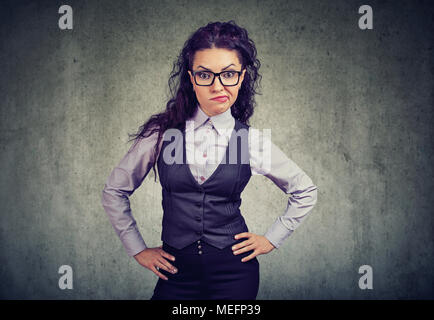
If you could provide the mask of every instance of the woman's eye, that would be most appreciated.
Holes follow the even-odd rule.
[[[230,78],[234,77],[235,73],[233,72],[226,72],[223,74],[224,78]]]
[[[197,74],[199,75],[199,78],[204,79],[209,79],[210,75],[206,73],[200,72],[202,73]]]

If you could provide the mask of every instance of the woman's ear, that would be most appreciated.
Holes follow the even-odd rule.
[[[194,81],[193,76],[190,70],[188,70],[188,71],[190,78],[191,83],[193,86],[193,90],[194,88]]]
[[[190,80],[192,85],[192,89],[194,93],[195,91],[195,84],[193,76],[190,70],[188,70],[189,76],[190,76]]]
[[[240,76],[240,85],[244,79],[245,71],[246,73],[246,68],[244,68]]]

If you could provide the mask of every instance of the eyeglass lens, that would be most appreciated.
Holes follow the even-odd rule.
[[[209,85],[213,82],[214,76],[213,72],[201,71],[195,74],[195,79],[197,84],[200,85]],[[224,86],[225,85],[233,85],[237,84],[239,76],[238,72],[228,71],[220,74],[220,78]]]

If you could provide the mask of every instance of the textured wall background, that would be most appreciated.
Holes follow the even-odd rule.
[[[261,267],[261,282],[258,299],[395,299],[434,298],[433,185],[433,11],[428,1],[176,1],[73,1],[1,1],[0,79],[1,135],[0,298],[8,299],[149,299],[158,277],[127,256],[101,205],[101,193],[108,175],[129,148],[127,133],[134,133],[144,121],[164,107],[167,96],[167,79],[173,63],[189,34],[211,21],[233,19],[248,30],[257,47],[262,67],[262,95],[257,97],[257,108],[251,122],[255,128],[272,128],[272,140],[313,179],[319,190],[318,203],[306,220],[279,249],[258,257]],[[264,233],[286,206],[287,196],[265,177],[254,176],[244,192],[242,210],[251,232]],[[131,208],[148,246],[160,246],[162,209],[160,183],[154,183],[152,171],[131,198]],[[58,9],[61,4],[70,4],[74,11],[74,30],[62,31],[58,28]],[[358,7],[364,4],[372,5],[374,13],[374,30],[363,31],[358,28]],[[74,270],[74,290],[60,290],[58,268],[66,263]],[[358,268],[365,263],[373,267],[373,290],[360,290]]]

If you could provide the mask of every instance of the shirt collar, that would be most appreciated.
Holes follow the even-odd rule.
[[[229,134],[230,129],[234,129],[235,121],[231,113],[231,108],[229,108],[224,112],[210,117],[201,109],[199,105],[197,105],[197,108],[194,114],[190,120],[194,121],[194,129],[198,128],[205,123],[209,117],[211,122],[217,131],[219,135]]]

